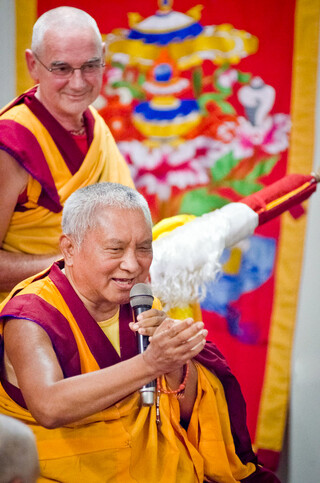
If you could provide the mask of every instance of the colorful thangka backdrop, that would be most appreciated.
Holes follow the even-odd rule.
[[[204,0],[199,4],[194,0],[126,1],[48,1],[28,2],[29,11],[19,8],[24,2],[17,0],[18,46],[22,52],[23,42],[28,42],[33,18],[56,6],[69,5],[84,9],[96,19],[106,43],[106,67],[102,92],[95,105],[107,122],[131,170],[136,186],[149,202],[154,222],[181,213],[201,215],[256,192],[291,172],[307,174],[312,170],[314,111],[316,81],[319,1],[269,0]],[[210,337],[226,356],[240,382],[247,402],[249,431],[262,461],[271,468],[276,468],[285,430],[289,390],[291,353],[302,256],[306,206],[297,206],[290,212],[258,228],[253,236],[222,254],[223,271],[220,278],[209,286],[206,298],[202,303],[203,317]],[[19,91],[29,86],[22,64],[18,64]],[[30,19],[30,29],[26,33],[26,18]]]

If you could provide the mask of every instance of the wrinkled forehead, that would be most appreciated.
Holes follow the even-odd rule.
[[[134,233],[142,237],[152,237],[152,227],[149,220],[146,217],[144,212],[141,207],[132,208],[128,208],[105,206],[102,205],[97,207],[92,214],[92,228],[101,227],[106,229],[110,234],[115,235],[133,234]]]
[[[100,57],[102,56],[103,46],[101,40],[94,29],[90,25],[83,28],[73,26],[72,28],[68,28],[48,29],[45,33],[39,49],[42,56],[50,55],[52,57],[56,60],[72,60],[77,63],[79,56],[87,58]]]

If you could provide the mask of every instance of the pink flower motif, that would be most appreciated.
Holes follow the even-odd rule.
[[[232,88],[234,84],[238,81],[238,71],[235,69],[230,68],[226,70],[218,76],[218,82],[221,87],[226,88]]]
[[[156,194],[161,200],[167,200],[171,197],[172,188],[176,188],[180,190],[184,190],[189,188],[207,185],[210,181],[210,177],[209,168],[230,149],[226,144],[211,139],[206,137],[200,137],[186,142],[176,147],[168,145],[158,147],[150,148],[137,141],[125,142],[118,143],[119,148],[126,160],[130,168],[137,189],[145,188],[147,193],[150,195]]]
[[[291,125],[289,116],[284,114],[276,114],[273,116],[269,116],[260,124],[256,126],[251,124],[248,120],[242,117],[239,117],[239,124],[236,128],[236,135],[234,148],[237,154],[236,158],[244,158],[252,155],[256,149],[268,154],[276,154],[282,152],[288,148],[289,142],[289,134]]]

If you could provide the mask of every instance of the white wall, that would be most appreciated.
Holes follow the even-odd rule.
[[[15,74],[15,37],[16,39],[15,30],[15,2],[12,0],[0,0],[0,107],[4,106],[7,103],[16,95]]]
[[[288,453],[288,480],[281,483],[317,483],[320,479],[320,419],[319,415],[320,403],[320,221],[320,185],[317,191],[310,199],[305,249],[304,263],[299,300],[294,348],[292,362],[292,385],[289,424]],[[15,94],[15,33],[14,0],[0,0],[0,64],[1,68],[0,81],[0,107],[11,100]],[[314,167],[320,169],[320,140],[317,136],[316,142]],[[317,133],[320,133],[320,96],[318,96],[317,117]],[[318,84],[320,93],[320,75],[318,75]],[[282,464],[286,465],[286,458]]]
[[[289,462],[289,483],[315,483],[320,482],[320,377],[320,183],[316,192],[310,199],[304,257],[303,271],[301,280],[295,337],[292,361],[292,381],[288,448]],[[320,170],[320,53],[319,55],[317,112],[316,119],[316,130],[314,168]]]

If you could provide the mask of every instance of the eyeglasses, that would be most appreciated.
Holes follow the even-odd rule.
[[[95,60],[86,62],[78,68],[73,68],[69,63],[60,62],[52,67],[48,67],[42,62],[38,56],[34,53],[35,57],[44,68],[56,76],[61,77],[68,78],[72,76],[75,70],[80,70],[83,76],[93,76],[98,74],[105,65],[100,59]]]

